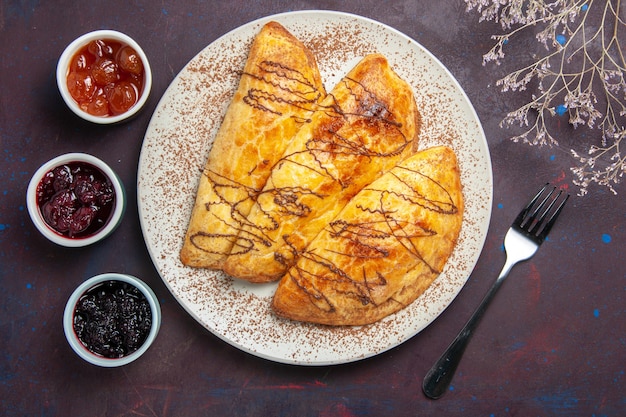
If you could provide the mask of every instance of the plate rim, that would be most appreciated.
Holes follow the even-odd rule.
[[[150,257],[157,272],[173,297],[184,310],[205,329],[230,345],[251,355],[275,362],[294,365],[311,366],[323,366],[349,363],[376,356],[402,344],[411,339],[433,323],[453,302],[465,286],[482,252],[487,236],[492,214],[493,196],[493,170],[490,152],[482,124],[474,107],[467,94],[456,78],[439,59],[419,42],[400,31],[382,22],[363,16],[346,12],[316,9],[285,12],[264,16],[248,22],[233,29],[216,38],[204,47],[185,64],[172,80],[164,92],[154,110],[144,136],[138,163],[138,174],[141,172],[142,163],[146,153],[146,140],[156,117],[163,104],[168,98],[168,93],[177,83],[188,67],[213,45],[233,36],[238,32],[262,25],[272,20],[280,21],[284,18],[311,17],[350,19],[360,23],[365,23],[378,26],[383,30],[401,38],[407,41],[416,47],[442,70],[453,85],[456,94],[460,94],[463,101],[476,124],[480,138],[480,143],[485,153],[485,173],[489,184],[485,207],[485,216],[482,220],[482,227],[483,235],[476,244],[479,249],[473,257],[467,278],[463,282],[453,293],[448,303],[440,310],[432,318],[424,327],[404,337],[397,343],[390,343],[383,349],[334,360],[300,360],[288,357],[284,355],[278,356],[258,351],[234,341],[214,329],[188,305],[182,301],[172,285],[163,274],[158,263],[157,257],[150,245],[146,223],[147,219],[143,216],[142,201],[141,175],[137,176],[137,200],[141,230]]]

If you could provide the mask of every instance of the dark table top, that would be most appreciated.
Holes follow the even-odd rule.
[[[626,409],[624,297],[626,269],[620,256],[626,239],[624,185],[617,185],[618,196],[599,186],[591,186],[587,195],[580,198],[570,167],[575,165],[567,146],[533,147],[508,140],[512,133],[498,126],[501,119],[533,93],[501,94],[495,80],[532,54],[532,38],[500,66],[482,65],[482,56],[491,46],[495,23],[479,23],[477,13],[466,13],[464,1],[254,1],[75,2],[60,0],[53,2],[3,2],[0,8],[1,73],[0,138],[1,148],[0,191],[0,406],[4,415],[79,416],[313,415],[318,416],[434,415],[531,416],[617,416]],[[430,326],[403,344],[373,358],[342,365],[306,367],[274,363],[243,352],[220,340],[190,317],[165,286],[152,263],[142,236],[136,198],[136,174],[143,137],[159,98],[186,63],[213,40],[247,22],[267,15],[303,9],[325,9],[349,12],[375,19],[403,32],[430,50],[455,76],[474,105],[486,133],[493,166],[493,211],[486,243],[473,273],[456,300]],[[127,188],[128,206],[123,223],[114,234],[101,243],[81,249],[55,247],[35,230],[25,207],[25,192],[29,179],[40,164],[57,155],[74,151],[91,153],[105,160],[117,171]],[[116,126],[93,126],[76,118],[63,104],[56,88],[54,74],[56,62],[64,47],[80,34],[99,28],[119,29],[138,40],[151,60],[155,80],[148,105],[135,120]],[[111,271],[139,276],[153,288],[162,304],[163,322],[155,343],[142,358],[122,368],[104,369],[87,364],[76,356],[65,340],[61,322],[65,302],[76,286],[89,276]],[[425,373],[457,333],[498,274],[504,262],[503,237],[516,212],[538,186],[550,181],[573,195],[547,242],[533,259],[516,267],[492,304],[466,352],[450,390],[440,401],[427,400],[420,388]],[[571,128],[565,119],[554,127],[565,143],[590,144],[593,136]]]

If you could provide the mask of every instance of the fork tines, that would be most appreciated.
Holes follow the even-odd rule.
[[[534,236],[542,240],[546,237],[564,206],[570,196],[567,193],[562,199],[563,190],[560,190],[555,196],[556,187],[549,188],[549,182],[539,191],[517,217],[514,223],[529,235]],[[561,201],[555,208],[555,205],[560,199]]]

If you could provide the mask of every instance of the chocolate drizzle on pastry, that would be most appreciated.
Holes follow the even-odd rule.
[[[247,218],[240,224],[239,237],[222,268],[232,276],[256,282],[265,282],[280,279],[312,239],[353,196],[383,173],[411,154],[419,129],[419,116],[410,87],[391,70],[384,56],[375,54],[366,57],[319,103],[310,123],[298,132],[291,144],[273,167],[264,189],[256,195],[255,202]]]
[[[219,268],[230,253],[251,208],[265,184],[272,168],[283,153],[298,130],[310,123],[320,101],[327,96],[314,56],[304,45],[277,22],[268,22],[261,30],[252,43],[246,63],[240,75],[240,81],[215,137],[210,153],[199,182],[195,201],[180,257],[183,264],[194,267]],[[246,241],[234,246],[235,253],[243,247],[249,246]]]
[[[315,105],[322,97],[322,92],[315,85],[314,81],[306,78],[302,72],[273,61],[263,61],[257,67],[257,73],[243,72],[243,76],[251,77],[261,82],[265,88],[250,88],[242,99],[246,104],[258,110],[270,112],[279,115],[284,115],[279,106],[297,107],[309,111],[315,111]],[[298,120],[302,123],[310,122],[310,118]]]
[[[297,320],[337,325],[370,323],[402,308],[419,296],[441,272],[456,243],[461,226],[463,207],[458,169],[454,155],[449,148],[438,147],[423,151],[404,161],[356,195],[346,206],[303,251],[297,254],[297,261],[281,281],[274,297],[273,306],[279,315]]]

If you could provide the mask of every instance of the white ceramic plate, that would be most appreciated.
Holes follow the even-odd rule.
[[[162,278],[174,296],[192,316],[211,332],[236,347],[252,354],[277,362],[306,365],[321,365],[345,363],[377,355],[406,341],[431,323],[452,301],[463,287],[481,252],[490,220],[492,201],[492,174],[489,153],[483,130],[471,103],[455,79],[434,56],[412,39],[381,23],[358,16],[328,11],[301,11],[270,16],[241,26],[213,42],[192,59],[173,81],[160,101],[147,130],[140,157],[138,173],[138,202],[143,234],[152,259]],[[248,284],[214,271],[188,268],[180,264],[179,254],[195,197],[195,191],[215,134],[236,87],[252,40],[263,24],[271,20],[278,21],[311,48],[316,55],[328,91],[366,54],[376,52],[385,54],[395,71],[412,85],[423,120],[420,148],[446,143],[455,150],[460,164],[466,211],[459,241],[443,272],[425,294],[405,309],[377,323],[368,326],[335,328],[293,322],[276,318],[270,310],[270,302],[276,284]]]

